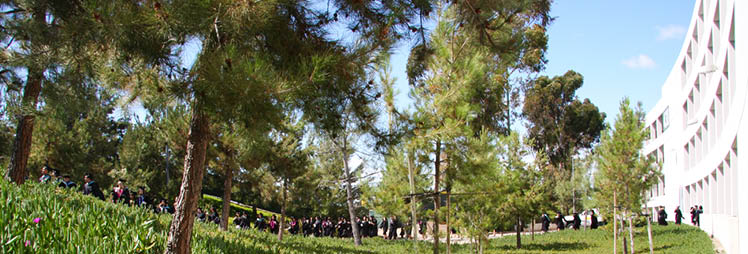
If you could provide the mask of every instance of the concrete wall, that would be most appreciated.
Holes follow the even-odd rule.
[[[662,88],[662,97],[647,115],[646,122],[650,129],[651,136],[642,152],[656,157],[662,164],[664,179],[648,193],[648,207],[665,206],[671,221],[675,218],[673,212],[678,205],[683,211],[686,223],[690,223],[689,206],[700,205],[705,208],[701,218],[701,229],[718,239],[730,254],[748,254],[748,185],[748,133],[748,102],[748,51],[742,50],[746,47],[748,18],[743,14],[748,6],[747,0],[696,0],[690,25],[679,56]]]

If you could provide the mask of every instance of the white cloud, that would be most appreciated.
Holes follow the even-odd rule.
[[[640,55],[629,58],[622,61],[623,62],[621,63],[629,68],[636,69],[650,69],[655,68],[656,64],[652,58],[644,54],[640,54]]]
[[[658,35],[657,40],[660,41],[671,39],[682,39],[685,34],[687,29],[685,27],[678,25],[668,25],[666,26],[657,26],[656,28],[658,31]]]

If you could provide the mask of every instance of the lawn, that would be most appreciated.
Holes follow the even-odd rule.
[[[156,215],[147,210],[106,203],[80,194],[57,189],[52,186],[28,183],[19,187],[0,179],[0,253],[162,253],[170,219],[170,215]],[[252,230],[231,230],[223,233],[213,224],[197,223],[193,234],[192,253],[309,253],[329,254],[338,253],[431,253],[431,244],[426,242],[415,243],[403,240],[388,241],[380,238],[364,239],[364,246],[355,247],[350,239],[288,237],[282,242],[277,241],[274,235]],[[531,241],[529,236],[523,237],[523,250],[514,249],[515,237],[510,237],[492,240],[485,253],[588,253],[593,254],[610,253],[612,248],[610,236],[605,230],[568,231],[538,235]],[[713,253],[711,242],[705,233],[690,226],[654,226],[655,253]],[[639,228],[636,237],[637,253],[648,253],[646,230]],[[453,246],[453,253],[471,253],[471,245]]]

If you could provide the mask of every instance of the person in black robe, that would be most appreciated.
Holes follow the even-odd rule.
[[[314,226],[313,228],[315,237],[319,237],[322,236],[323,230],[322,224],[322,220],[318,217],[315,217]]]
[[[76,187],[76,183],[73,181],[71,179],[69,175],[64,175],[62,178],[62,179],[58,185],[58,187],[64,188],[68,188],[73,189]]]
[[[700,227],[700,214],[704,213],[703,212],[703,206],[698,206],[698,207],[695,212],[696,216],[695,217],[696,226]]]
[[[259,231],[264,231],[265,227],[265,220],[263,215],[258,213],[257,216],[257,218],[255,222],[255,229],[257,229]]]
[[[212,222],[216,224],[220,224],[221,216],[222,215],[218,214],[215,208],[211,207],[209,212],[208,217],[209,222]]]
[[[311,219],[306,217],[305,216],[303,221],[302,228],[302,232],[304,237],[306,237],[310,235],[312,231],[312,226]]]
[[[201,222],[205,222],[206,218],[206,214],[203,212],[202,208],[198,208],[196,214],[196,218]]]
[[[136,195],[135,200],[134,204],[137,206],[144,207],[145,207],[149,206],[150,202],[150,201],[145,193],[145,188],[141,186],[142,187],[138,187],[137,197]]]
[[[668,225],[667,220],[666,222],[667,216],[667,214],[664,208],[665,207],[660,207],[659,211],[658,212],[658,224],[661,225],[665,226]]]
[[[690,213],[691,217],[691,221],[693,225],[697,225],[696,220],[696,206],[692,207],[691,206]]]
[[[156,213],[173,213],[172,209],[168,204],[166,200],[167,199],[161,199],[160,203],[158,205],[154,210]]]
[[[597,216],[596,215],[594,210],[591,210],[591,223],[590,228],[593,229],[597,229],[599,225]]]
[[[549,225],[550,227],[551,220],[547,214],[548,213],[544,213],[542,216],[541,221],[541,228],[543,232],[547,232],[549,229]]]
[[[125,180],[123,179],[119,179],[115,186],[112,190],[111,194],[112,198],[112,203],[118,203],[129,204],[129,191],[127,187],[125,185]]]
[[[323,226],[324,236],[330,237],[334,236],[333,234],[334,228],[335,230],[335,225],[333,225],[333,222],[332,222],[330,217],[326,217],[326,218],[323,222]]]
[[[575,230],[579,230],[581,226],[581,220],[578,213],[574,213],[573,217],[573,221],[572,228]]]
[[[684,219],[683,215],[679,207],[679,205],[674,212],[675,216],[675,224],[680,225],[682,221],[682,219]]]
[[[370,231],[369,236],[372,237],[376,237],[378,234],[378,223],[377,219],[373,216],[370,216],[369,225],[370,223]]]
[[[555,219],[555,223],[557,226],[558,230],[564,230],[566,222],[563,216],[559,213],[557,213],[557,215]]]
[[[291,223],[290,232],[295,235],[297,235],[298,234],[300,229],[299,220],[296,218],[292,218]]]
[[[279,227],[277,219],[275,215],[272,215],[268,223],[270,233],[277,234],[279,229]]]
[[[388,227],[389,229],[388,239],[395,239],[397,238],[397,234],[398,222],[395,216],[392,216],[390,219]]]
[[[103,193],[96,182],[93,180],[91,175],[89,174],[85,174],[84,177],[84,181],[85,183],[83,187],[83,194],[86,195],[91,195],[98,198],[103,201],[105,198]]]
[[[381,223],[380,227],[383,231],[383,236],[385,239],[387,238],[389,222],[387,217],[384,217],[382,222]]]

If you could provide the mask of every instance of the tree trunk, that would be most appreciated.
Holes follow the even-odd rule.
[[[195,213],[201,192],[203,176],[205,169],[206,148],[209,141],[209,120],[206,114],[201,110],[202,106],[197,95],[193,102],[192,117],[184,162],[184,168],[182,181],[179,194],[176,202],[175,211],[169,230],[167,239],[166,254],[186,254],[191,253],[191,247],[190,245]]]
[[[478,254],[483,254],[483,237],[478,237]]]
[[[623,232],[625,230],[624,227],[625,216],[626,214],[624,211],[622,214],[622,217],[620,221],[620,228],[622,236],[623,246],[623,253],[626,254],[628,253],[628,247],[627,243],[626,236]]]
[[[439,254],[439,220],[438,213],[440,206],[440,194],[439,190],[440,176],[440,170],[441,146],[441,142],[437,139],[435,146],[435,163],[434,167],[435,171],[434,182],[434,209],[433,242],[433,254]]]
[[[283,191],[282,196],[283,198],[281,206],[281,217],[279,222],[278,241],[282,241],[283,239],[284,224],[286,212],[287,192],[287,179],[283,179],[282,191]]]
[[[344,157],[343,161],[345,169],[346,186],[347,202],[350,219],[354,241],[355,245],[358,246],[362,244],[361,237],[359,233],[359,229],[358,224],[356,221],[355,209],[354,209],[352,189],[351,183],[352,179],[348,162],[347,139],[348,138],[344,136],[342,153]]]
[[[446,241],[446,252],[447,254],[451,254],[451,235],[452,233],[450,221],[451,205],[451,188],[452,187],[448,186],[446,191],[447,191],[446,199],[447,197],[446,206],[447,204],[446,221],[447,232]],[[449,180],[448,181],[447,181],[449,186]]]
[[[413,239],[418,241],[418,233],[417,214],[416,209],[417,209],[416,205],[415,186],[415,176],[413,170],[413,154],[409,152],[408,157],[409,183],[410,187],[411,200],[411,231],[413,234]],[[415,241],[414,244],[415,247]]]
[[[230,214],[230,210],[231,192],[233,180],[233,170],[231,165],[227,165],[226,170],[224,182],[224,191],[222,205],[222,214],[221,219],[220,228],[225,231],[228,229],[228,222]],[[227,156],[232,156],[231,154]]]
[[[535,222],[535,218],[532,219],[531,230],[531,240],[534,241],[534,230]]]
[[[650,254],[653,254],[653,240],[651,228],[651,223],[650,218],[647,219],[647,223],[648,239],[649,244]],[[646,208],[648,212],[649,211],[648,208],[645,207],[645,210]]]
[[[34,127],[35,113],[39,96],[41,89],[44,70],[38,67],[32,65],[27,68],[28,73],[27,80],[23,93],[21,114],[17,116],[18,123],[16,127],[16,134],[12,148],[10,161],[8,170],[5,178],[19,185],[23,183],[28,175],[27,164],[32,143],[32,136]],[[34,22],[41,24],[46,23],[45,16],[43,11],[34,11],[33,16]]]
[[[633,232],[633,217],[631,214],[628,218],[629,227],[630,245],[630,253],[633,254],[635,253],[634,237]]]
[[[516,245],[517,249],[521,249],[521,235],[522,227],[521,220],[520,216],[517,216],[516,233]]]
[[[613,212],[614,210],[613,219],[613,225],[614,229],[613,230],[614,234],[613,241],[613,254],[617,254],[617,238],[618,234],[617,221],[617,194],[614,190],[613,195]]]

